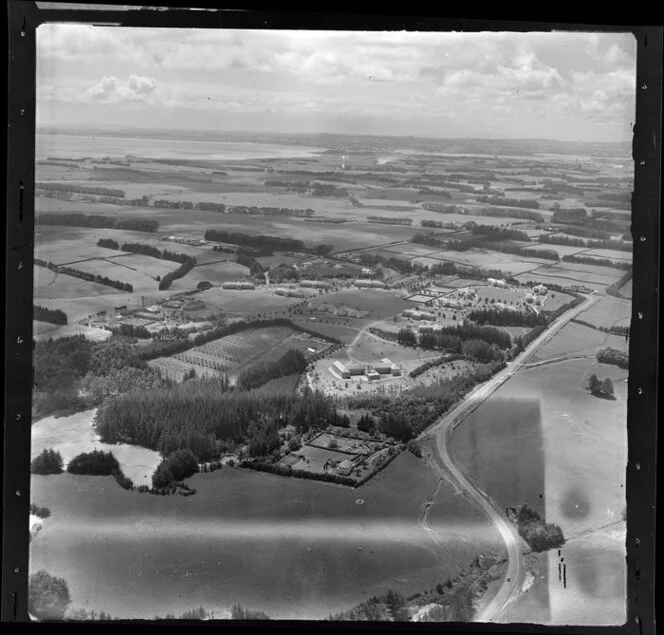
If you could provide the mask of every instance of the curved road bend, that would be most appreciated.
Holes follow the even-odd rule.
[[[448,452],[448,438],[450,431],[456,427],[506,381],[524,367],[525,361],[540,347],[546,343],[572,319],[595,304],[601,297],[600,296],[586,296],[586,301],[557,318],[546,331],[537,338],[501,371],[485,383],[481,384],[474,389],[456,406],[431,427],[420,434],[418,439],[428,436],[434,436],[436,440],[435,446],[442,462],[456,483],[487,515],[498,531],[506,545],[509,560],[506,575],[500,588],[492,599],[476,617],[475,621],[486,622],[494,621],[514,597],[518,589],[522,565],[520,547],[520,538],[516,529],[503,513],[502,509],[483,492],[471,483],[461,470],[452,460]]]

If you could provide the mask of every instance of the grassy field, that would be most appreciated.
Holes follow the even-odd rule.
[[[526,244],[527,248],[535,254],[539,251],[553,251],[557,253],[560,258],[566,255],[573,255],[585,251],[585,247],[579,247],[542,243],[538,243],[530,245]],[[591,254],[583,254],[587,256]]]
[[[388,291],[380,291],[368,289],[351,289],[327,294],[319,298],[312,300],[312,304],[332,304],[339,307],[345,306],[362,311],[369,311],[369,318],[375,320],[390,316],[411,306],[411,304],[400,298],[398,298]]]
[[[600,349],[608,346],[627,351],[627,343],[624,337],[601,332],[581,324],[571,322],[561,329],[560,333],[538,349],[534,355],[527,361],[531,362],[554,358],[569,354],[594,354]]]
[[[631,319],[632,310],[631,301],[610,296],[606,296],[601,298],[598,302],[578,316],[579,319],[586,321],[596,326],[609,327],[615,325],[628,325]]]
[[[418,349],[404,347],[394,342],[385,342],[367,333],[363,333],[360,337],[352,349],[352,356],[358,360],[369,363],[379,361],[387,356],[393,363],[398,363],[432,357],[435,353]]]
[[[624,272],[618,269],[588,265],[561,263],[557,265],[544,266],[529,272],[513,276],[523,282],[533,280],[545,284],[556,284],[564,286],[579,284],[598,289],[608,286],[618,280]]]
[[[127,295],[127,293],[110,287],[64,274],[57,274],[43,267],[34,266],[34,297],[41,299],[64,300],[97,295],[109,296],[114,295]]]
[[[589,249],[582,254],[585,256],[601,258],[607,258],[616,261],[625,261],[632,262],[632,253],[626,251],[603,249]]]
[[[279,311],[283,313],[290,306],[296,303],[302,299],[275,295],[270,290],[263,288],[252,290],[230,290],[218,288],[213,288],[197,294],[197,298],[201,299],[211,310],[218,310],[237,315],[268,313]]]
[[[30,570],[45,568],[67,579],[74,605],[105,610],[116,616],[152,618],[155,614],[178,613],[199,604],[220,613],[236,602],[267,612],[272,618],[325,618],[329,613],[347,609],[370,595],[384,593],[390,585],[405,594],[430,587],[452,575],[478,553],[475,548],[455,532],[446,536],[447,554],[442,551],[419,526],[420,505],[433,491],[437,480],[424,463],[406,452],[359,490],[229,468],[194,476],[189,483],[199,491],[192,497],[157,497],[125,492],[110,478],[65,475],[33,478],[32,498],[53,511],[49,522],[31,544]],[[446,537],[445,519],[435,525],[442,537]]]

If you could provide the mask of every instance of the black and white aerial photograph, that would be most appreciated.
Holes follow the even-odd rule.
[[[30,484],[29,613],[32,620],[297,620],[618,626],[627,621],[626,499],[628,367],[632,310],[632,209],[637,40],[630,32],[348,30],[136,27],[48,22],[37,27],[32,407]]]

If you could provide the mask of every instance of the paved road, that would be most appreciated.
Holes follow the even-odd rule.
[[[494,621],[515,596],[518,590],[522,567],[519,536],[517,530],[507,519],[502,509],[483,492],[469,481],[460,468],[455,465],[448,452],[448,438],[450,430],[454,429],[472,412],[506,381],[525,366],[525,361],[539,348],[546,343],[572,319],[598,301],[600,296],[587,296],[585,301],[556,319],[549,328],[536,339],[501,371],[487,382],[478,386],[468,394],[464,400],[418,437],[434,436],[436,442],[434,446],[438,453],[443,464],[459,488],[485,512],[497,529],[506,545],[509,559],[507,571],[502,585],[493,598],[476,617],[476,621],[483,622]]]

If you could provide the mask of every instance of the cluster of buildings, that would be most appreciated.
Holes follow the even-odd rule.
[[[436,318],[435,314],[430,312],[415,310],[417,309],[407,309],[401,314],[405,317],[417,320],[435,320]]]
[[[540,284],[533,287],[533,292],[537,295],[546,295],[548,291],[547,287],[546,287],[542,284]]]
[[[503,279],[488,278],[487,283],[491,286],[497,287],[500,288],[507,288],[507,284],[505,280]]]
[[[378,362],[370,364],[362,363],[357,363],[345,364],[337,359],[333,364],[334,369],[345,379],[349,379],[354,376],[364,376],[371,381],[380,379],[382,375],[401,376],[401,370],[399,366],[387,358],[384,358]]]
[[[304,279],[299,282],[299,286],[304,288],[327,289],[331,286],[328,282],[321,280],[314,280]]]
[[[172,235],[171,236],[163,237],[162,240],[165,241],[174,242],[182,244],[186,244],[192,246],[203,246],[209,243],[205,239],[188,238],[180,236]]]
[[[354,281],[354,285],[359,288],[373,288],[384,289],[386,286],[384,282],[378,280],[368,279],[358,279]]]
[[[460,298],[469,299],[477,297],[477,292],[474,288],[470,287],[465,287],[457,290],[456,293]]]
[[[296,289],[280,288],[276,288],[274,293],[279,296],[300,298],[306,297],[303,291]]]
[[[221,285],[224,290],[251,290],[255,289],[255,285],[251,282],[245,281],[238,281],[234,282],[226,282]]]

